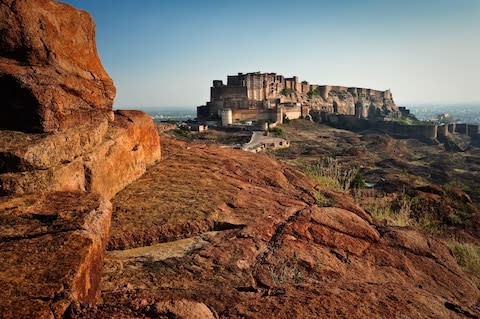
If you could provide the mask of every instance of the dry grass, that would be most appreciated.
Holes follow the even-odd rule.
[[[304,173],[312,178],[321,185],[338,191],[348,192],[353,185],[353,182],[359,170],[356,168],[343,168],[336,159],[330,157],[326,157],[316,163],[303,168]]]
[[[365,209],[370,212],[373,218],[379,221],[385,221],[388,225],[403,226],[414,226],[415,223],[411,216],[411,199],[406,197],[402,197],[399,201],[399,206],[398,208],[390,201],[379,198]]]
[[[431,235],[441,235],[444,230],[444,224],[439,220],[433,217],[422,214],[419,215],[414,213],[413,205],[418,205],[418,199],[410,197],[404,193],[402,193],[395,197],[375,193],[371,194],[367,193],[363,190],[354,190],[354,200],[370,213],[375,220],[380,221],[393,226],[410,226],[422,231]]]
[[[463,243],[453,240],[446,243],[452,251],[457,261],[460,265],[464,267],[477,276],[480,276],[480,247],[476,245],[468,243]]]
[[[333,205],[334,205],[334,201],[330,198],[326,196],[320,191],[315,191],[313,194],[314,197],[316,201],[316,204],[321,207],[329,207]]]

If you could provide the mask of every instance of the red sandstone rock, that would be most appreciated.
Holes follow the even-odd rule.
[[[62,3],[50,0],[0,0],[0,95],[2,102],[0,109],[0,127],[15,130],[42,132],[51,132],[62,131],[97,118],[110,118],[115,89],[113,82],[103,68],[99,59],[95,42],[95,25],[89,14]]]
[[[105,245],[108,237],[111,215],[111,204],[97,195],[82,193],[44,193],[17,197],[0,199],[0,285],[2,289],[2,298],[0,298],[0,312],[2,318],[60,318],[72,302],[94,303],[97,299]]]
[[[92,151],[100,145],[103,141],[108,128],[108,120],[96,120],[56,134],[31,134],[15,131],[0,131],[0,173],[11,172],[19,172],[35,170],[44,170],[73,161],[77,158],[86,153]]]
[[[98,120],[57,134],[29,134],[13,131],[0,131],[0,159],[4,160],[0,168],[0,195],[8,195],[52,191],[68,191],[85,190],[99,193],[109,198],[144,173],[147,166],[151,164],[160,158],[160,144],[158,134],[151,118],[146,114],[140,111],[118,111],[115,116],[115,120],[108,125],[106,120]]]
[[[151,118],[146,113],[139,111],[117,111],[115,114],[115,119],[109,131],[108,137],[104,144],[93,152],[85,156],[85,175],[88,182],[86,187],[88,191],[99,193],[104,195],[109,198],[145,173],[146,167],[160,158],[160,143],[159,136]]]
[[[447,247],[439,241],[408,228],[378,226],[367,221],[372,217],[356,206],[349,195],[336,193],[331,198],[333,207],[316,207],[310,194],[316,191],[314,182],[304,175],[265,156],[210,146],[183,143],[163,138],[165,158],[114,198],[110,248],[125,249],[107,252],[102,283],[102,304],[75,315],[82,318],[109,318],[115,316],[129,318],[153,316],[158,305],[175,307],[171,302],[184,299],[205,305],[221,318],[384,318],[459,318],[479,316],[480,293],[473,278],[460,268]],[[356,213],[343,207],[355,207]]]
[[[158,302],[154,304],[154,315],[161,317],[173,317],[187,319],[213,319],[217,318],[208,307],[204,304],[196,302],[185,300],[172,300],[168,301],[164,301]]]

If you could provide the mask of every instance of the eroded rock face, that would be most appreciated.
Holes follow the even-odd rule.
[[[0,0],[0,286],[2,290],[0,301],[0,318],[62,318],[71,305],[96,303],[98,295],[104,254],[109,232],[111,217],[111,204],[108,199],[144,173],[147,166],[160,158],[160,144],[157,132],[152,120],[147,114],[137,111],[119,111],[114,114],[111,109],[115,91],[112,81],[104,70],[96,52],[94,22],[88,14],[67,5],[48,0]]]
[[[143,174],[148,166],[160,158],[160,141],[152,120],[148,115],[140,111],[117,111],[113,123],[100,119],[56,134],[31,134],[15,131],[0,131],[0,195],[17,195],[37,192],[54,191],[89,191],[98,193],[110,198],[120,190]]]
[[[107,254],[102,281],[102,303],[96,308],[90,308],[74,315],[81,318],[96,318],[157,316],[168,319],[167,311],[181,318],[186,300],[199,304],[198,312],[207,308],[220,318],[458,318],[480,316],[478,308],[480,293],[473,279],[460,268],[447,247],[442,243],[413,229],[376,225],[369,214],[356,205],[350,195],[321,190],[306,176],[265,156],[210,146],[183,143],[163,138],[165,158],[114,198],[111,237]],[[317,207],[312,196],[314,189],[331,199],[330,207]]]
[[[102,194],[108,198],[112,197],[127,185],[134,181],[145,173],[147,166],[152,164],[161,158],[160,147],[160,139],[152,120],[146,113],[139,111],[123,111],[115,111],[115,121],[111,125],[104,143],[99,146],[95,151],[89,153],[84,156],[84,163],[86,183],[86,189],[89,191]]]
[[[94,119],[111,118],[111,110],[115,93],[115,88],[113,82],[105,71],[98,56],[95,40],[95,24],[89,14],[62,3],[50,0],[0,0],[0,128],[33,132],[53,132],[62,131]]]
[[[60,318],[73,301],[94,304],[97,300],[105,246],[108,238],[111,216],[111,203],[98,195],[76,192],[71,193],[42,193],[13,198],[0,198],[0,285],[2,289],[2,298],[0,298],[0,310],[2,318]]]

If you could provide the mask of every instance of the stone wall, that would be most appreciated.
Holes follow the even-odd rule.
[[[251,110],[235,109],[237,110],[232,110],[232,116],[233,122],[255,120],[276,121],[276,117],[277,111],[275,110],[266,110],[262,111],[254,110],[255,109]]]
[[[447,137],[449,134],[449,126],[447,125],[440,125],[439,127],[438,125],[437,131],[438,137]]]
[[[431,141],[441,137],[446,137],[453,133],[457,133],[469,136],[476,139],[480,137],[480,126],[475,124],[459,124],[437,125],[432,124],[418,125],[404,125],[394,121],[385,121],[373,119],[364,119],[349,115],[335,114],[313,110],[310,114],[313,120],[331,125],[335,127],[356,131],[363,131],[373,129],[401,137]]]
[[[302,118],[302,108],[298,107],[294,107],[296,108],[282,108],[282,114],[291,120],[300,118],[301,116]]]
[[[400,137],[414,138],[431,141],[437,138],[437,125],[403,125],[397,122],[391,121],[384,121],[372,119],[364,119],[349,115],[343,115],[331,114],[323,112],[311,112],[312,118],[316,121],[326,123],[335,127],[356,131],[362,131],[372,129],[387,133],[396,135]]]

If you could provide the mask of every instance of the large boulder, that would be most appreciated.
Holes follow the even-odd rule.
[[[98,195],[77,192],[71,193],[42,193],[13,198],[0,198],[0,285],[2,289],[2,298],[0,298],[0,312],[2,318],[61,318],[71,304],[80,302],[90,304],[97,302],[105,245],[108,239],[111,216],[111,203]]]
[[[105,71],[98,56],[95,40],[95,24],[89,14],[67,5],[50,0],[0,0],[0,128],[33,132],[53,132],[62,131],[97,118],[111,118],[111,110],[115,93],[115,88],[113,82]]]

